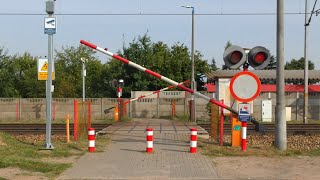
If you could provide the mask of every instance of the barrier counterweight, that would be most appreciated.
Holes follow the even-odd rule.
[[[88,151],[90,152],[94,152],[95,150],[95,132],[94,128],[88,128]]]
[[[147,143],[146,152],[151,153],[153,152],[153,129],[151,128],[147,128],[146,131],[147,132],[146,139]]]
[[[190,153],[196,153],[197,151],[197,129],[195,128],[191,128],[190,131],[191,131],[190,140]]]

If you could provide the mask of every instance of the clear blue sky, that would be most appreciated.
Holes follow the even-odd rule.
[[[213,56],[220,68],[223,63],[222,56],[226,42],[230,40],[233,44],[249,48],[259,45],[267,47],[276,56],[276,15],[242,15],[246,13],[276,13],[276,0],[173,0],[64,0],[57,0],[55,9],[58,31],[54,38],[54,48],[59,50],[63,46],[78,46],[80,39],[88,40],[102,47],[108,47],[110,51],[115,53],[122,48],[123,41],[127,44],[140,35],[144,35],[148,30],[153,42],[162,41],[170,46],[177,41],[191,47],[191,9],[181,8],[181,5],[190,5],[195,7],[195,49],[200,51],[210,63]],[[21,54],[28,51],[35,56],[47,56],[47,35],[44,34],[45,0],[30,0],[26,1],[16,0],[1,0],[0,13],[1,26],[0,31],[0,46],[8,49],[10,54]],[[285,60],[303,57],[304,35],[304,0],[285,1],[285,13],[302,13],[300,14],[285,14]],[[314,15],[309,30],[309,57],[316,65],[316,69],[320,69],[320,53],[319,49],[320,29],[320,17]],[[93,14],[97,13],[117,15],[69,15],[73,13],[80,14]],[[309,0],[309,13],[315,1]],[[103,63],[109,57],[99,54]],[[181,14],[179,15],[143,15],[145,14]],[[44,14],[42,15],[19,15],[20,13],[25,14]],[[119,15],[129,13],[142,15]],[[319,3],[315,9],[320,8]],[[11,15],[17,13],[18,15]]]

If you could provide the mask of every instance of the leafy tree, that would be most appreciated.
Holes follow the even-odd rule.
[[[213,57],[210,65],[210,69],[211,71],[215,71],[219,69],[216,65],[216,62],[214,58]]]
[[[292,58],[290,62],[286,62],[285,67],[286,70],[302,70],[304,69],[305,61],[304,57],[301,57],[299,60],[293,59]],[[308,61],[308,69],[310,70],[314,70],[315,66],[313,62],[309,60]]]
[[[155,43],[151,42],[151,38],[147,34],[132,41],[128,47],[123,47],[122,52],[119,52],[119,55],[146,68],[151,70],[176,81],[181,82],[191,78],[191,58],[187,48],[184,44],[176,43],[169,47],[161,41]],[[124,95],[128,94],[129,96],[130,91],[140,90],[153,91],[167,86],[169,84],[136,69],[120,63],[113,59],[109,62],[111,74],[117,79],[121,78],[125,80]],[[197,51],[195,53],[195,74],[209,71],[209,66],[206,60],[203,60],[203,55]]]
[[[5,49],[1,48],[0,51],[0,97],[17,97],[19,96],[19,92],[17,90],[15,86],[15,81],[14,76],[11,75],[14,74],[13,62],[10,56],[7,55],[8,52]]]
[[[41,81],[37,79],[37,57],[34,57],[27,53],[25,53],[21,56],[16,56],[12,57],[13,62],[15,69],[15,74],[16,88],[19,92],[19,96],[26,98],[26,97],[31,98],[41,98],[45,97],[46,91],[45,93],[46,86],[45,81]]]
[[[82,63],[81,58],[86,59],[86,86],[85,84],[86,92],[86,97],[102,97],[103,90],[100,85],[104,83],[99,82],[102,74],[102,64],[94,55],[95,52],[91,49],[84,46],[80,46],[76,48],[72,47],[62,48],[62,51],[56,53],[55,62],[56,79],[52,82],[55,86],[55,90],[52,96],[61,98],[66,97],[82,97]]]
[[[286,62],[285,67],[286,70],[304,70],[305,61],[304,57],[301,57],[299,60],[293,59],[289,62]],[[304,84],[304,80],[286,80],[286,83],[293,84],[298,84],[302,85]],[[310,70],[314,70],[315,68],[315,67],[314,63],[309,60],[308,63],[308,69]],[[308,83],[310,84],[314,84],[318,82],[318,81],[313,80],[309,80]]]

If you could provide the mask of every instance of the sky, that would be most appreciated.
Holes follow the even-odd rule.
[[[276,0],[170,0],[63,0],[56,0],[55,5],[55,15],[57,19],[57,32],[54,36],[54,49],[59,50],[63,47],[79,46],[80,39],[89,41],[114,53],[121,49],[124,43],[128,45],[134,39],[147,33],[151,38],[152,42],[162,41],[170,46],[178,42],[183,43],[191,49],[192,10],[180,6],[189,5],[195,8],[195,19],[194,23],[195,31],[194,45],[196,50],[200,51],[209,62],[214,58],[219,68],[224,64],[222,57],[227,40],[236,45],[247,48],[252,48],[256,46],[263,46],[269,49],[272,55],[276,55]],[[44,18],[47,17],[45,10],[45,0],[30,0],[26,1],[16,0],[0,0],[0,20],[1,24],[0,33],[0,47],[7,49],[10,54],[20,54],[27,52],[34,56],[43,57],[48,55],[48,35],[44,34]],[[304,56],[304,0],[285,1],[285,40],[284,44],[285,52],[285,61],[289,61],[293,58],[298,59]],[[319,49],[320,29],[320,17],[314,15],[308,28],[309,32],[308,49],[309,59],[316,64],[316,69],[320,69],[320,53]],[[97,53],[98,57],[104,63],[110,58],[105,55]],[[309,13],[312,9],[315,0],[309,0]],[[316,4],[316,10],[320,8],[320,4]]]

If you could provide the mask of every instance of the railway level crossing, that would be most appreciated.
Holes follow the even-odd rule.
[[[95,153],[89,153],[79,159],[73,167],[64,172],[58,179],[220,179],[215,169],[215,165],[212,158],[206,156],[201,153],[190,153],[190,128],[197,128],[198,132],[198,136],[203,135],[208,135],[206,131],[192,122],[177,122],[161,119],[135,119],[131,122],[119,122],[111,125],[98,133],[106,133],[110,135],[111,141],[106,147],[103,152]],[[146,131],[147,127],[152,127],[153,131],[153,153],[146,153]]]

